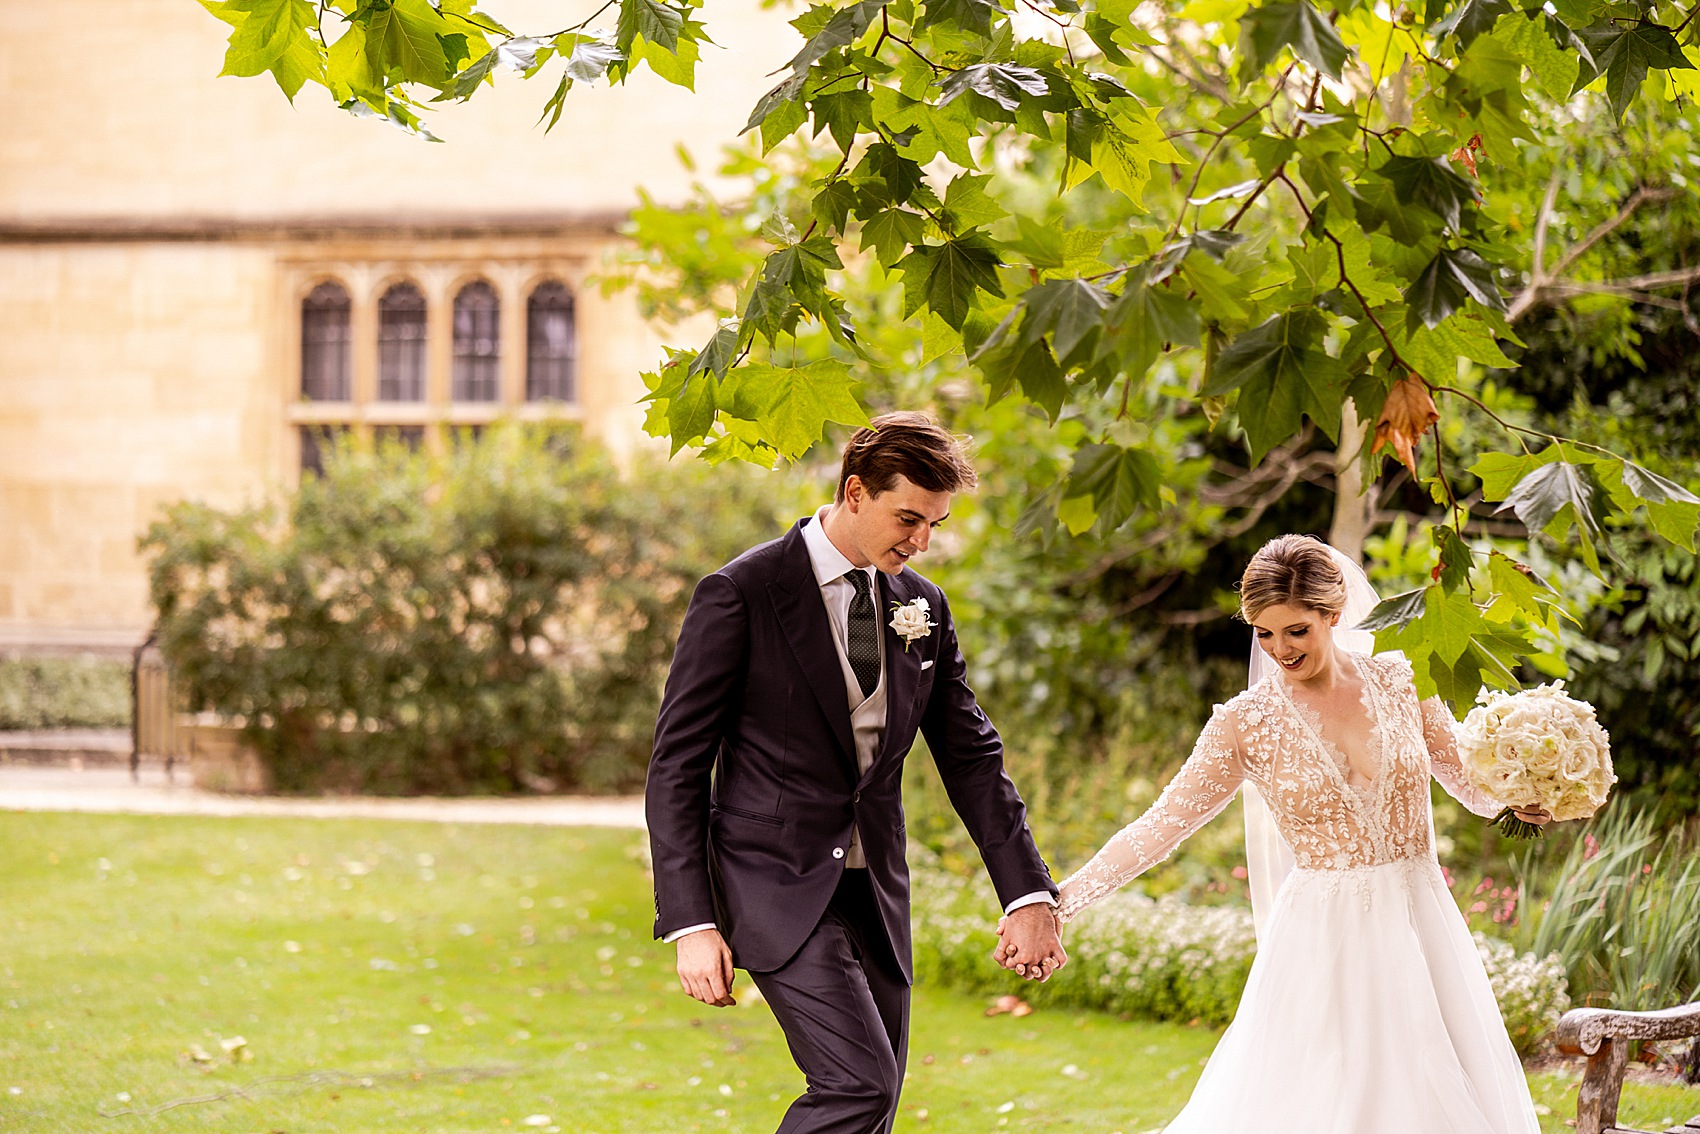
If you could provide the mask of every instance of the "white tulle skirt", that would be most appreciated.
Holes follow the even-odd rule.
[[[1480,957],[1436,863],[1421,859],[1343,871],[1294,870],[1276,900],[1234,1021],[1214,1051],[1188,1104],[1165,1129],[1166,1134],[1215,1134],[1243,1130],[1267,1134],[1538,1134],[1539,1127],[1522,1068],[1506,1031]]]

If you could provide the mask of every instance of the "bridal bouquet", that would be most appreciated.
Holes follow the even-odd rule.
[[[1506,836],[1525,838],[1538,836],[1541,829],[1516,817],[1514,808],[1542,807],[1559,820],[1591,817],[1605,802],[1616,779],[1611,760],[1608,734],[1596,720],[1594,706],[1566,695],[1561,681],[1510,694],[1484,690],[1458,731],[1461,761],[1470,782],[1495,799],[1514,802],[1492,820]]]

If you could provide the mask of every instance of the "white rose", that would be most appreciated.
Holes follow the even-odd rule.
[[[906,604],[894,605],[890,625],[904,641],[906,645],[916,639],[926,637],[935,626],[929,617],[930,609],[929,601],[925,597],[917,598]]]

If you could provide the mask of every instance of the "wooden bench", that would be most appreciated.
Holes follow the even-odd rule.
[[[1564,1014],[1556,1027],[1555,1038],[1560,1052],[1587,1055],[1586,1073],[1580,1086],[1576,1127],[1578,1134],[1652,1134],[1617,1125],[1617,1110],[1632,1040],[1661,1041],[1679,1040],[1700,1035],[1700,1002],[1668,1009],[1650,1012],[1632,1012],[1593,1008],[1576,1008]],[[1700,1132],[1700,1115],[1665,1133]]]

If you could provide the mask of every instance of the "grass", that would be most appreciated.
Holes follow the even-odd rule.
[[[649,940],[650,895],[631,832],[360,821],[194,819],[0,813],[0,1128],[44,1132],[430,1132],[559,1130],[582,1134],[771,1131],[801,1083],[769,1012],[758,1003],[711,1011],[677,993],[668,951]],[[1217,1032],[1059,1012],[986,1019],[980,1000],[926,987],[917,991],[910,1075],[898,1128],[910,1134],[1028,1129],[1132,1134],[1157,1128],[1180,1107]],[[1700,1112],[1700,1092],[1630,1088],[1623,1118],[1645,1125]],[[1541,1075],[1534,1085],[1555,1133],[1574,1110],[1574,1081]]]

